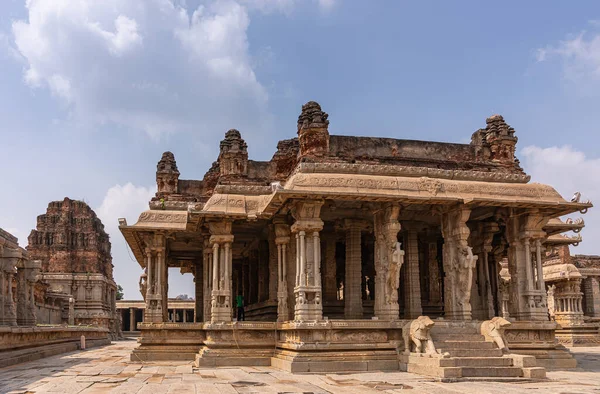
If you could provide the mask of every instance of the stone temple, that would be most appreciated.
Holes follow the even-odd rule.
[[[48,291],[53,294],[62,295],[67,302],[63,303],[63,316],[69,316],[68,324],[86,325],[109,329],[113,338],[117,338],[120,326],[116,310],[116,285],[113,279],[113,270],[110,241],[102,223],[95,213],[85,202],[66,198],[62,201],[54,201],[49,203],[46,213],[37,217],[37,228],[31,232],[28,238],[29,244],[27,248],[29,259],[41,261],[41,275],[40,280],[48,285]],[[72,298],[72,305],[67,301]]]
[[[477,376],[544,377],[546,368],[574,368],[576,360],[555,339],[557,324],[550,319],[544,273],[547,250],[554,245],[549,233],[557,233],[551,222],[564,215],[586,211],[593,205],[577,196],[568,202],[551,186],[531,182],[515,155],[517,136],[499,114],[486,119],[485,127],[474,132],[470,144],[461,144],[330,135],[328,116],[315,101],[306,103],[298,119],[296,138],[280,141],[270,162],[249,160],[246,143],[238,130],[229,130],[221,142],[218,157],[202,180],[182,180],[173,153],[165,152],[158,163],[156,174],[158,192],[133,226],[120,218],[120,229],[143,271],[139,286],[146,303],[143,322],[136,325],[142,334],[131,360],[195,360],[196,366],[270,365],[292,372],[403,370],[446,378]],[[168,267],[195,275],[195,322],[172,322],[168,315]],[[245,301],[245,321],[237,321],[235,300],[241,294]]]

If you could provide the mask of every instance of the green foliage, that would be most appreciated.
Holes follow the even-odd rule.
[[[121,285],[117,285],[116,300],[122,300],[124,298],[124,294],[123,289]]]

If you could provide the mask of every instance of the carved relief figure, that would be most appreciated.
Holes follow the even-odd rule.
[[[480,330],[482,335],[488,340],[493,340],[497,344],[498,348],[502,350],[503,353],[508,353],[509,351],[507,344],[508,343],[504,334],[505,329],[511,325],[511,323],[505,319],[501,317],[495,317],[490,320],[482,322]]]
[[[456,274],[457,276],[457,301],[459,305],[464,306],[468,305],[471,297],[471,289],[473,276],[473,272],[475,265],[478,256],[474,256],[472,252],[472,248],[470,247],[463,241],[458,248],[458,262]]]
[[[430,334],[430,330],[435,324],[428,316],[420,316],[406,325],[403,329],[403,335],[405,346],[405,352],[423,353],[430,354],[436,354],[436,350]]]
[[[398,296],[399,280],[400,270],[403,264],[404,260],[404,251],[401,250],[400,242],[395,242],[391,248],[391,253],[392,257],[391,259],[389,268],[387,272],[386,291],[386,303],[393,303],[398,301]]]

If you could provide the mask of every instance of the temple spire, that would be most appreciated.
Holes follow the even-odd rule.
[[[302,106],[302,111],[298,119],[298,137],[300,145],[299,156],[300,158],[308,156],[323,156],[328,154],[329,150],[328,114],[322,111],[321,107],[316,101],[310,101]]]

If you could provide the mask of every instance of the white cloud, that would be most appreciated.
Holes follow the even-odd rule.
[[[228,128],[242,125],[251,132],[260,130],[270,123],[267,91],[257,79],[252,66],[246,30],[250,22],[247,8],[234,0],[213,0],[195,10],[187,10],[169,0],[133,0],[125,2],[118,0],[83,0],[75,2],[67,0],[28,0],[28,20],[15,21],[12,26],[14,47],[25,60],[24,81],[33,88],[47,88],[67,105],[77,122],[103,124],[107,122],[146,132],[154,138],[176,131],[190,132],[209,131],[220,136]]]
[[[558,58],[562,63],[564,77],[568,80],[578,83],[588,83],[591,81],[600,82],[600,33],[589,33],[584,31],[574,36],[572,36],[553,45],[549,45],[544,48],[537,49],[536,53],[537,61],[542,62],[551,61]],[[589,21],[593,28],[598,26],[596,21]]]
[[[535,146],[530,146],[523,148],[520,154],[524,159],[523,164],[524,168],[532,177],[532,181],[549,184],[557,189],[565,199],[569,200],[576,191],[582,192],[582,200],[592,200],[592,202],[600,203],[600,158],[593,159],[587,158],[584,153],[569,146],[543,148]],[[583,242],[576,248],[572,248],[572,253],[585,254],[600,254],[597,241],[600,237],[600,208],[596,207],[591,209],[587,214],[582,216],[587,224],[582,232]],[[579,214],[575,213],[570,217],[577,218]]]
[[[337,2],[337,0],[318,0],[318,3],[320,7],[323,11],[328,11],[332,10],[335,6]]]
[[[105,226],[105,230],[110,236],[114,270],[114,276],[117,283],[123,286],[126,298],[137,299],[141,297],[139,293],[138,282],[141,270],[118,228],[118,218],[126,218],[129,224],[134,224],[137,220],[139,214],[148,209],[148,203],[154,195],[156,189],[152,187],[147,188],[129,183],[123,185],[116,185],[108,189],[100,206],[94,210]]]

